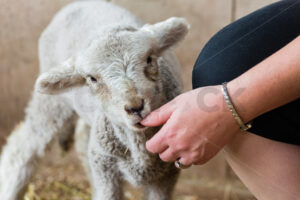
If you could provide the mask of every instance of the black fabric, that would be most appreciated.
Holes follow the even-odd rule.
[[[196,88],[211,85],[215,85],[232,80],[280,49],[299,35],[300,35],[300,0],[283,0],[258,10],[244,17],[225,27],[210,39],[201,52],[194,66],[193,73],[193,88]],[[300,145],[300,99],[273,110],[260,116],[253,120],[252,127],[249,131],[258,135],[271,139],[287,143]]]

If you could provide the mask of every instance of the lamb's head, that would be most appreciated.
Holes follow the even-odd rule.
[[[162,99],[166,98],[163,92],[160,70],[160,66],[158,61],[161,57],[163,52],[184,38],[188,30],[188,26],[184,19],[180,18],[169,18],[171,19],[152,25],[146,25],[138,29],[126,26],[115,28],[100,36],[92,41],[88,48],[69,59],[62,65],[40,75],[35,86],[37,90],[44,93],[55,94],[63,92],[71,88],[86,87],[88,92],[81,95],[86,95],[96,103],[97,107],[102,112],[114,122],[118,124],[134,130],[143,130],[143,126],[139,122],[154,109],[161,105]]]

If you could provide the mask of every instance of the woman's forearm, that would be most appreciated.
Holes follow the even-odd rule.
[[[234,94],[238,93],[239,95],[232,96],[232,100],[237,110],[244,122],[247,122],[262,114],[299,98],[300,96],[300,35],[297,38],[281,49],[237,78],[228,83],[228,89],[230,94]],[[235,92],[239,90],[241,92]]]

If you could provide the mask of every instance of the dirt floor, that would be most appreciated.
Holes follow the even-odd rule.
[[[55,143],[46,155],[47,159],[42,159],[37,166],[38,169],[28,187],[24,200],[91,200],[91,190],[90,186],[75,152],[73,149],[67,153],[63,152]],[[255,199],[235,176],[230,175],[230,178],[216,178],[212,179],[202,175],[200,172],[201,168],[196,166],[189,169],[182,171],[181,175],[175,190],[174,196],[174,200],[255,200]],[[124,183],[124,192],[125,200],[138,200],[143,199],[143,195],[142,188],[132,188],[128,183]]]

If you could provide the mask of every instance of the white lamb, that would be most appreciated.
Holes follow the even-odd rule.
[[[89,136],[76,143],[80,152],[87,152],[85,167],[90,174],[94,200],[122,200],[121,180],[125,179],[134,185],[143,185],[147,190],[147,200],[163,200],[170,199],[179,172],[172,163],[163,163],[158,156],[148,152],[145,147],[145,142],[155,134],[158,128],[145,128],[138,122],[153,110],[180,94],[181,90],[181,82],[178,63],[170,48],[184,38],[189,29],[185,20],[181,18],[171,18],[165,21],[152,25],[145,25],[131,13],[115,5],[102,1],[85,1],[70,4],[59,12],[42,34],[39,41],[40,75],[36,82],[32,98],[26,110],[26,116],[23,124],[12,133],[3,149],[0,162],[0,200],[12,200],[21,199],[25,187],[29,180],[34,169],[37,158],[43,155],[46,147],[56,135],[72,135],[78,115],[90,128]],[[85,141],[89,144],[79,144]],[[83,147],[88,149],[79,149]]]

